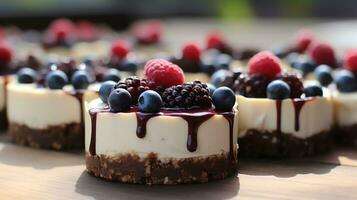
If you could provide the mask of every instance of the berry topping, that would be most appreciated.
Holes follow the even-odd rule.
[[[0,42],[0,65],[8,65],[10,62],[12,58],[12,50],[9,45],[5,42]]]
[[[270,83],[269,84],[267,88],[267,97],[271,99],[277,99],[279,100],[289,98],[291,90],[290,89],[289,85],[285,82],[281,80],[275,80]]]
[[[126,111],[130,109],[132,100],[131,97],[130,93],[127,90],[118,88],[120,89],[116,89],[111,92],[108,98],[108,102],[111,112],[117,113],[118,112],[122,112]]]
[[[151,113],[155,113],[159,112],[163,104],[161,96],[156,92],[152,90],[148,90],[148,91],[143,92],[140,96],[138,100],[138,106],[140,111],[142,112]]]
[[[116,40],[112,45],[111,50],[112,56],[113,56],[121,60],[122,59],[124,59],[127,55],[129,51],[129,47],[126,41],[122,40]]]
[[[318,64],[326,64],[331,66],[334,67],[336,66],[336,61],[335,54],[334,50],[330,44],[326,43],[320,43],[322,42],[318,43],[315,43],[311,44],[308,50],[308,52],[312,59]]]
[[[321,87],[317,85],[313,85],[305,87],[304,92],[305,92],[305,96],[307,97],[322,96],[323,96],[323,91]]]
[[[110,80],[115,82],[119,82],[121,80],[120,71],[116,69],[112,68],[113,69],[109,69],[106,73],[106,74],[103,79],[104,81],[108,81]]]
[[[214,91],[217,89],[216,86],[213,85],[209,83],[207,83],[207,87],[209,90],[210,96],[212,96]]]
[[[135,25],[133,29],[134,29],[134,34],[136,38],[138,43],[143,44],[151,44],[158,43],[161,39],[162,31],[163,33],[161,22],[157,21],[149,21],[151,22],[140,23]]]
[[[132,59],[124,59],[120,65],[120,70],[124,71],[135,72],[138,70],[138,63]]]
[[[235,82],[234,86],[235,90],[237,93],[246,97],[259,98],[266,98],[267,93],[266,90],[267,87],[270,82],[270,80],[266,77],[260,74],[254,74],[250,76],[246,74],[239,74]]]
[[[349,92],[353,92],[357,91],[357,79],[354,75],[354,74],[349,71],[341,71],[336,77],[335,81],[337,88],[340,92],[349,93]]]
[[[211,77],[211,82],[214,86],[218,87],[222,85],[223,82],[229,78],[233,77],[233,73],[231,71],[222,69],[223,70],[219,70],[214,73]],[[231,82],[229,85],[233,85],[233,82],[235,80],[232,80],[232,84]]]
[[[211,108],[212,104],[212,99],[211,99],[209,90],[206,84],[203,84],[199,81],[195,81],[192,83],[186,83],[182,85],[178,85],[165,89],[166,90],[162,93],[162,97],[164,104],[164,106],[170,108],[184,108],[188,109],[193,108]]]
[[[220,50],[226,46],[226,43],[221,35],[217,33],[211,33],[207,35],[206,42],[206,48],[209,49],[216,49]]]
[[[53,21],[51,25],[49,30],[51,35],[58,41],[56,42],[60,42],[64,41],[70,37],[74,37],[73,36],[75,33],[76,32],[74,23],[71,21],[67,19],[59,19],[54,21]]]
[[[259,53],[254,56],[249,60],[248,65],[249,69],[248,70],[250,75],[257,74],[261,74],[265,76],[270,79],[272,79],[278,74],[281,72],[281,66],[280,59],[278,58],[270,52],[266,51],[264,51]]]
[[[92,41],[98,38],[98,32],[94,24],[88,21],[81,21],[77,23],[77,34],[79,39],[85,41]]]
[[[180,85],[184,83],[184,74],[181,68],[174,64],[168,61],[161,59],[153,59],[148,61],[145,65],[144,69],[144,73],[148,80],[153,82],[156,86],[161,86],[167,88],[171,86],[178,85]]]
[[[198,62],[200,61],[201,51],[200,47],[195,43],[187,43],[183,46],[182,51],[182,58],[186,60],[194,62]]]
[[[303,30],[299,32],[298,32],[295,38],[295,47],[296,51],[300,52],[301,53],[305,51],[309,46],[311,44],[315,37],[313,33],[311,31],[307,30]]]
[[[18,71],[17,75],[17,79],[19,83],[26,84],[34,83],[36,79],[36,73],[33,69],[29,68],[22,68],[22,69]]]
[[[108,102],[108,98],[110,94],[114,88],[114,87],[116,84],[115,82],[111,81],[107,81],[105,82],[101,85],[101,86],[99,90],[99,95],[100,99],[104,102],[102,103],[106,103]]]
[[[290,98],[300,98],[304,91],[304,87],[302,82],[300,78],[299,79],[296,75],[290,74],[279,74],[276,78],[276,79],[281,80],[288,84],[290,89],[291,89],[290,96]]]
[[[145,91],[149,90],[150,88],[149,83],[148,81],[144,79],[140,80],[139,78],[135,77],[129,77],[124,80],[118,82],[114,88],[117,89],[119,88],[127,90],[131,95],[132,98],[132,102],[135,106],[137,104],[139,96]]]
[[[331,67],[330,67],[327,65],[320,65],[315,69],[314,73],[316,77],[316,78],[320,83],[323,86],[327,86],[331,83],[333,82],[332,71]]]
[[[344,61],[344,66],[349,70],[355,73],[357,73],[357,47],[356,49],[352,49],[346,52],[348,53],[345,54]]]
[[[213,93],[212,97],[214,106],[215,106],[216,110],[224,112],[227,112],[232,111],[233,106],[235,105],[236,99],[234,92],[229,88],[224,86],[216,89]]]
[[[306,56],[299,56],[293,63],[294,68],[295,68],[302,71],[304,75],[306,75],[311,72],[313,72],[316,67],[316,65],[314,61],[310,58]]]
[[[68,79],[66,75],[63,71],[58,70],[54,70],[47,74],[46,78],[46,82],[47,86],[51,89],[61,89],[68,83]]]
[[[90,78],[86,71],[82,70],[79,70],[75,72],[71,78],[71,82],[74,88],[74,89],[79,90],[83,90],[88,88],[90,83]]]

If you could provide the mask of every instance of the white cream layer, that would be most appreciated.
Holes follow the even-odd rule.
[[[357,124],[357,92],[349,93],[342,93],[336,90],[332,92],[335,113],[335,121],[337,125],[342,126],[346,126],[353,125]]]
[[[5,108],[6,103],[5,90],[5,78],[2,76],[0,76],[0,111],[4,110]]]
[[[24,125],[34,129],[45,129],[50,126],[61,125],[71,123],[80,123],[81,115],[80,102],[74,97],[66,93],[74,89],[68,86],[63,90],[52,90],[45,88],[37,88],[35,84],[20,84],[13,82],[8,85],[7,90],[8,93],[7,110],[9,121]],[[89,90],[86,91],[83,100],[88,101],[98,97],[95,91]]]
[[[188,151],[186,146],[188,133],[188,125],[186,121],[179,117],[165,116],[152,117],[147,123],[147,130],[145,138],[138,138],[136,134],[137,121],[135,113],[98,113],[96,127],[96,154],[112,155],[124,153],[135,153],[144,156],[152,152],[157,153],[160,158],[170,157],[183,158],[202,156],[217,155],[222,153],[229,152],[230,148],[229,123],[222,115],[216,115],[199,126],[197,140],[198,146],[195,152]],[[91,121],[88,112],[86,118],[86,131],[85,138],[86,150],[88,153],[91,139]],[[237,114],[235,118],[233,133],[233,144],[236,145],[238,128],[237,123]],[[100,100],[95,100],[88,105],[86,109],[102,107],[103,105]]]
[[[295,131],[295,109],[291,99],[282,100],[281,115],[281,131],[284,133],[291,134],[296,137],[304,139],[321,132],[330,130],[333,123],[333,108],[330,97],[315,97],[304,104],[300,112],[299,119],[299,130]],[[277,114],[276,101],[271,99],[263,98],[247,98],[237,94],[237,98],[239,109],[239,137],[243,137],[249,129],[254,129],[264,131],[273,131],[277,130]]]

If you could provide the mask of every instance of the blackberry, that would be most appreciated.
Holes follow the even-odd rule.
[[[242,72],[234,72],[231,74],[226,76],[223,81],[221,81],[218,85],[218,87],[224,86],[228,87],[233,90],[235,90],[235,83],[238,78],[242,75]]]
[[[130,93],[132,97],[132,101],[133,105],[136,105],[138,103],[138,99],[140,95],[141,94],[145,91],[149,90],[150,88],[150,83],[145,79],[140,79],[134,76],[133,77],[129,77],[124,80],[118,82],[114,87],[116,89],[121,88],[126,90]]]
[[[254,74],[250,76],[247,74],[245,74],[241,73],[243,74],[238,74],[238,76],[235,82],[234,87],[234,88],[237,93],[246,97],[261,98],[266,98],[267,96],[267,91],[266,93],[267,86],[270,82],[270,80],[264,76],[260,74]]]
[[[282,80],[288,84],[291,90],[290,97],[291,98],[300,98],[301,96],[304,92],[304,87],[302,82],[300,78],[297,76],[293,74],[280,74],[276,76],[276,79],[281,80]]]
[[[169,88],[165,89],[165,90],[162,94],[163,104],[164,102],[164,107],[171,108],[184,108],[188,109],[193,108],[203,108],[203,109],[212,107],[212,100],[209,94],[209,90],[206,84],[204,84],[199,81],[195,81],[191,83],[186,83],[182,85],[173,86]]]

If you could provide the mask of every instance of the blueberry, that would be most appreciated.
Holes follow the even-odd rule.
[[[311,59],[307,57],[303,56],[300,56],[293,65],[295,66],[293,67],[302,71],[304,75],[308,75],[307,74],[314,71],[316,67],[316,66],[315,62]]]
[[[212,58],[203,58],[202,60],[201,58],[200,69],[201,71],[210,75],[214,73],[216,70],[215,64],[215,60]]]
[[[119,82],[121,80],[120,71],[116,69],[112,68],[113,69],[109,69],[103,79],[105,80],[103,81],[108,81],[110,80],[115,82]]]
[[[133,60],[129,59],[125,59],[121,64],[121,65],[120,69],[124,71],[135,72],[138,70],[138,64]]]
[[[62,71],[58,70],[53,70],[55,71],[51,71],[46,77],[46,81],[47,85],[50,89],[61,89],[68,83],[68,79],[66,74]]]
[[[304,88],[304,92],[306,97],[322,96],[323,96],[323,91],[321,87],[317,85],[310,85],[312,86],[308,86]]]
[[[219,70],[213,73],[213,75],[211,77],[211,82],[214,86],[219,87],[223,80],[224,81],[227,77],[232,76],[232,72],[231,71],[222,69],[223,70]]]
[[[278,46],[273,48],[271,49],[273,50],[271,50],[275,56],[280,57],[278,58],[282,58],[284,57],[288,54],[289,50],[287,47],[282,46]]]
[[[94,60],[93,56],[87,56],[83,59],[83,63],[88,66],[93,66]]]
[[[214,91],[216,90],[216,86],[212,85],[214,84],[208,83],[207,82],[207,86],[209,90],[210,96],[212,96]]]
[[[236,99],[234,92],[229,88],[224,86],[225,87],[220,87],[216,89],[213,93],[212,97],[213,103],[215,107],[218,111],[229,112],[227,111],[232,111],[233,106],[235,105]]]
[[[90,82],[90,78],[86,71],[82,70],[78,70],[72,75],[71,82],[75,90],[87,89],[89,86]]]
[[[156,92],[152,90],[149,90],[144,92],[139,96],[138,101],[138,106],[140,111],[142,112],[151,113],[155,113],[159,112],[162,105],[163,104],[161,96]]]
[[[295,68],[295,64],[298,59],[300,55],[299,53],[293,52],[291,53],[289,53],[286,58],[287,63],[293,67],[294,68]]]
[[[217,56],[215,66],[217,71],[217,69],[228,69],[232,61],[232,57],[229,55],[225,54],[221,54]]]
[[[335,80],[337,88],[340,92],[347,92],[345,93],[357,91],[357,80],[353,73],[352,73],[348,71],[342,71],[336,76],[336,80]]]
[[[291,90],[290,89],[289,85],[285,82],[281,80],[275,80],[268,84],[267,89],[267,94],[268,98],[273,99],[284,99],[289,98]]]
[[[323,86],[328,86],[331,82],[332,84],[333,79],[332,74],[332,68],[327,65],[320,65],[315,69],[314,73],[316,78],[320,83]]]
[[[108,99],[108,103],[111,110],[111,112],[117,113],[118,112],[123,112],[129,110],[131,106],[132,100],[132,98],[130,94],[127,90],[119,88],[120,89],[116,89],[111,92]]]
[[[17,79],[19,83],[25,84],[29,84],[35,82],[36,77],[36,73],[35,70],[34,70],[30,68],[22,68],[22,69],[18,71],[17,75]]]
[[[107,81],[105,82],[101,85],[101,86],[99,90],[99,96],[101,100],[105,103],[109,102],[108,101],[108,98],[110,94],[114,88],[114,87],[116,83],[113,81]]]

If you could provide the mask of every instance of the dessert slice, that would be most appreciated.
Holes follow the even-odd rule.
[[[177,66],[165,60],[157,59],[148,61],[144,68],[147,79],[139,79],[135,77],[130,77],[116,84],[107,82],[100,87],[100,99],[95,100],[86,106],[87,113],[86,124],[86,164],[88,172],[93,175],[107,180],[140,184],[176,184],[202,182],[226,178],[235,174],[237,169],[237,110],[233,107],[235,103],[235,95],[228,87],[216,88],[211,98],[208,86],[199,81],[184,83],[184,76],[182,70]]]
[[[52,65],[48,68],[38,73],[32,69],[26,68],[21,69],[17,74],[17,80],[13,81],[9,84],[7,89],[8,97],[7,105],[9,122],[9,134],[14,142],[20,144],[38,148],[58,149],[56,150],[84,148],[84,119],[83,114],[84,102],[91,100],[97,97],[97,91],[94,82],[96,75],[93,69],[82,64],[78,69],[74,63],[69,63],[65,62],[57,65]],[[71,77],[70,85],[68,77]]]
[[[240,155],[258,157],[262,156],[275,157],[296,157],[312,155],[324,152],[330,149],[332,141],[331,130],[333,123],[333,108],[329,92],[316,85],[310,85],[304,88],[303,84],[297,75],[282,73],[281,68],[280,60],[269,52],[262,52],[252,57],[248,64],[248,73],[237,73],[234,85],[230,85],[236,90],[240,114],[239,115],[239,139]]]

